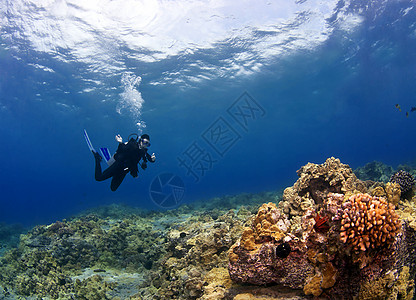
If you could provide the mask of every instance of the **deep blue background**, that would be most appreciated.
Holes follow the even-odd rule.
[[[94,146],[108,146],[113,152],[116,148],[115,135],[119,133],[125,138],[132,132],[137,132],[135,121],[128,113],[117,114],[115,102],[103,101],[102,94],[80,93],[82,83],[74,74],[84,75],[83,65],[77,62],[65,63],[57,61],[45,54],[31,50],[29,45],[21,41],[19,54],[12,48],[0,47],[0,153],[1,157],[0,178],[0,221],[30,224],[50,222],[98,205],[121,203],[157,210],[148,195],[149,186],[154,177],[163,172],[171,172],[180,176],[187,186],[184,203],[229,194],[275,190],[292,185],[297,178],[295,171],[308,162],[322,163],[330,156],[338,157],[354,169],[376,159],[392,166],[416,160],[416,151],[414,136],[416,125],[416,112],[410,113],[411,106],[416,106],[416,33],[416,12],[414,8],[404,13],[405,8],[412,7],[412,1],[389,1],[380,6],[375,2],[360,11],[364,21],[358,28],[348,33],[337,29],[335,19],[333,32],[327,41],[314,51],[298,50],[269,62],[259,73],[239,78],[217,78],[205,81],[188,88],[175,85],[156,86],[149,83],[167,68],[181,64],[181,60],[174,56],[157,65],[143,64],[140,68],[152,70],[142,77],[142,83],[138,88],[145,100],[141,117],[148,125],[144,132],[150,133],[152,145],[149,151],[157,153],[157,161],[135,179],[128,176],[115,194],[109,190],[109,182],[95,182],[93,175],[94,161],[83,139],[83,128],[87,129]],[[195,141],[215,155],[201,136],[218,117],[226,117],[242,137],[222,158],[216,156],[217,161],[198,183],[179,166],[177,158]],[[246,132],[229,118],[226,111],[244,92],[248,92],[264,109],[265,115],[251,121]],[[98,78],[107,85],[115,87],[114,99],[124,92],[120,86],[121,73],[112,78]],[[40,63],[54,69],[56,73],[50,73],[31,67],[32,63]],[[199,59],[217,59],[202,50],[194,55]],[[348,8],[357,11],[364,6],[362,1],[356,1]],[[401,113],[395,106],[396,102],[402,109]]]

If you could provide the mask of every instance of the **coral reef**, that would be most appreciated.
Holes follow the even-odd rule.
[[[303,291],[303,295],[309,295],[334,299],[387,299],[388,295],[394,295],[406,298],[412,296],[414,284],[412,280],[415,274],[416,253],[409,251],[416,244],[416,231],[400,218],[394,204],[379,196],[372,196],[366,192],[390,198],[392,202],[398,203],[397,185],[380,183],[368,184],[357,179],[350,168],[334,158],[329,158],[323,165],[317,165],[309,163],[298,171],[299,178],[293,186],[285,189],[282,199],[275,214],[277,220],[283,220],[287,230],[272,230],[262,239],[258,237],[258,229],[253,221],[252,227],[245,230],[238,242],[233,245],[229,252],[229,271],[231,279],[237,283],[249,283],[258,285],[275,284],[279,287]],[[368,285],[382,281],[391,277],[387,289],[369,290]],[[286,256],[277,256],[277,250],[283,243],[287,243],[289,250]],[[264,215],[265,207],[271,212],[273,208],[271,203],[263,205],[255,218],[259,218]],[[407,214],[414,215],[416,210],[408,208]]]
[[[223,267],[214,268],[209,271],[205,275],[203,279],[205,283],[203,288],[204,292],[200,299],[203,300],[211,300],[224,299],[227,295],[229,290],[233,285],[232,281],[229,276],[227,268]]]
[[[96,208],[73,218],[35,227],[21,236],[17,248],[6,250],[0,260],[0,298],[11,299],[147,299],[211,300],[216,299],[343,299],[412,299],[414,292],[414,280],[416,272],[416,247],[416,197],[403,197],[399,182],[360,181],[349,167],[338,159],[329,158],[322,164],[309,163],[298,170],[298,180],[284,191],[219,197],[182,206],[175,210],[163,212],[149,212],[118,205]]]
[[[416,199],[411,200],[413,201],[407,201],[401,202],[398,210],[396,210],[396,211],[402,220],[406,220],[407,225],[411,228],[411,229],[416,231]]]
[[[400,170],[392,175],[390,179],[390,182],[399,184],[401,189],[401,193],[403,194],[411,190],[415,183],[415,179],[414,178],[409,172],[402,170]]]
[[[82,281],[80,280],[75,280],[74,287],[75,295],[76,299],[87,300],[93,300],[112,299],[108,296],[108,292],[112,290],[116,287],[116,283],[112,282],[104,281],[100,275],[94,275]]]
[[[351,249],[356,252],[390,246],[393,242],[397,233],[400,232],[401,224],[395,211],[394,205],[379,197],[373,197],[367,194],[355,194],[342,204],[343,210],[340,233],[340,239]]]
[[[37,226],[22,237],[18,248],[7,253],[0,261],[0,283],[11,288],[18,294],[27,296],[36,295],[44,297],[61,298],[70,293],[75,293],[79,299],[106,299],[103,293],[113,286],[106,282],[100,280],[91,281],[87,278],[81,281],[75,281],[72,277],[86,268],[92,268],[99,270],[114,267],[138,272],[150,269],[153,262],[158,260],[160,256],[164,254],[156,245],[164,240],[151,226],[140,217],[117,221],[101,219],[92,215],[72,220],[70,221],[59,221],[47,226]],[[101,285],[95,289],[91,287],[92,283]],[[88,290],[88,296],[81,296]],[[98,295],[93,297],[92,292]]]

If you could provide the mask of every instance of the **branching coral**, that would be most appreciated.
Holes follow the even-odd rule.
[[[393,204],[387,202],[384,198],[374,197],[367,194],[357,194],[350,197],[348,201],[342,204],[343,212],[341,223],[340,236],[341,241],[349,246],[354,252],[365,251],[371,249],[375,249],[390,245],[394,241],[395,235],[401,230],[401,224],[398,216],[395,212]]]

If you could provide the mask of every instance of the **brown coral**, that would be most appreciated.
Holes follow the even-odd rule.
[[[377,197],[373,197],[367,194],[357,194],[350,197],[348,201],[342,204],[343,212],[341,223],[340,236],[341,241],[349,246],[354,252],[364,251],[371,249],[375,249],[390,245],[401,228],[401,224],[398,216],[395,212],[393,204],[389,203],[383,198]]]

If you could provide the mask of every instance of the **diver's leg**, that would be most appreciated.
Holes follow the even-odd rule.
[[[118,165],[117,162],[114,163],[108,168],[102,172],[101,165],[100,163],[102,159],[100,155],[96,152],[94,154],[96,166],[95,164],[95,179],[98,181],[102,181],[107,179],[113,176],[114,175]]]
[[[114,174],[111,182],[111,190],[115,192],[120,185],[124,179],[128,172],[129,171],[122,170],[122,172],[117,172],[119,173]]]
[[[93,151],[91,152],[93,153],[95,160],[95,179],[98,181],[105,180],[100,178],[102,178],[101,159],[102,161],[102,159],[100,155],[97,152]]]

